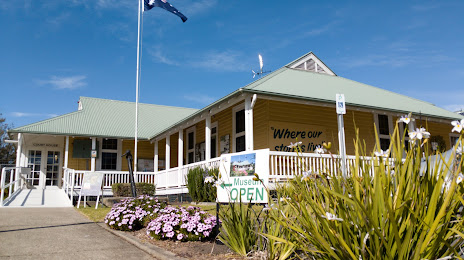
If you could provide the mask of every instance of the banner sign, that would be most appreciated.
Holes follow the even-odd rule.
[[[265,187],[268,187],[269,181],[269,149],[264,149],[262,150],[256,150],[252,152],[242,152],[238,153],[221,155],[220,172],[221,177],[217,186],[217,196],[218,202],[239,202],[264,203],[268,203],[268,195]],[[257,181],[253,180],[255,172],[258,174],[261,181]]]
[[[287,147],[291,142],[295,144],[296,140],[303,142],[300,146],[302,152],[313,152],[318,145],[322,145],[322,143],[327,141],[327,132],[325,128],[321,126],[277,121],[270,121],[269,140],[270,149],[276,151],[289,152],[293,152],[293,148]]]
[[[104,173],[96,172],[84,172],[84,177],[82,182],[82,186],[80,195],[85,196],[100,196],[102,183],[103,179]]]

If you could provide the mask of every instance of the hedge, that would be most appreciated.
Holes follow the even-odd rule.
[[[112,188],[113,196],[118,197],[131,197],[132,193],[130,183],[116,183],[112,185]],[[146,183],[135,183],[137,196],[144,195],[154,196],[155,195],[156,187],[154,184]]]

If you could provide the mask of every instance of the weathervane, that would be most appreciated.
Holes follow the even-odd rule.
[[[259,72],[255,72],[252,68],[253,78],[255,78],[255,76],[259,75],[261,76],[265,74],[266,73],[272,72],[270,71],[263,71],[263,60],[261,55],[259,53],[258,56],[260,65],[260,69]]]

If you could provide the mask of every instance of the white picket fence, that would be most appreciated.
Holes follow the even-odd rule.
[[[334,174],[339,171],[341,159],[338,155],[307,153],[298,153],[279,152],[271,151],[269,161],[269,174],[271,182],[279,182],[303,173],[305,171]],[[189,170],[196,167],[220,167],[220,157],[208,160],[194,163],[157,172],[138,172],[134,177],[136,182],[143,182],[156,184],[157,194],[162,195],[166,194],[187,193],[186,176]],[[86,171],[70,169],[65,168],[63,178],[63,188],[68,195],[75,196],[77,190],[80,190],[83,177]],[[104,189],[109,192],[113,183],[129,183],[129,173],[126,171],[99,171],[105,173],[104,182]],[[347,172],[350,176],[352,167],[355,163],[355,156],[347,156],[346,161]],[[366,157],[361,157],[360,160],[365,162],[362,166],[378,164],[378,158]],[[387,161],[387,164],[394,165],[393,159],[382,159]],[[369,173],[373,174],[373,168],[372,166]]]

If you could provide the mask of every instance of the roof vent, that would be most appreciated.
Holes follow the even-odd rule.
[[[320,60],[317,56],[312,53],[308,53],[308,54],[301,57],[295,61],[290,64],[290,68],[295,69],[310,71],[318,73],[331,75],[336,76],[336,74]]]
[[[83,108],[82,103],[80,100],[76,103],[78,103],[78,111],[82,110]]]

